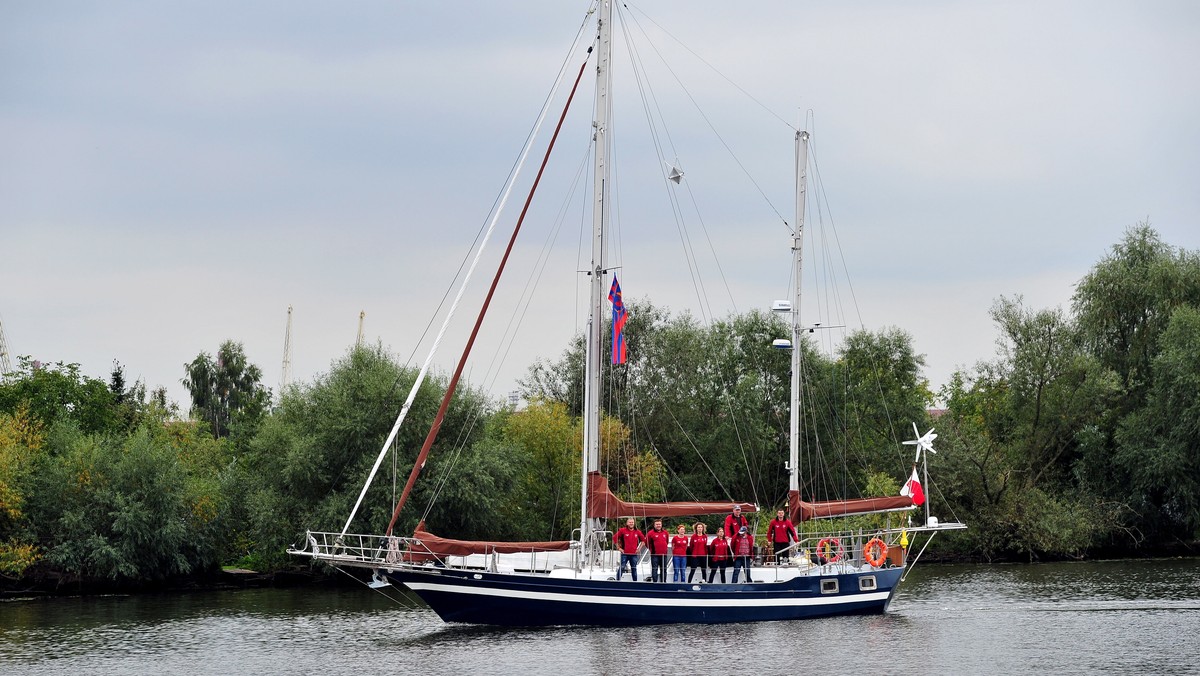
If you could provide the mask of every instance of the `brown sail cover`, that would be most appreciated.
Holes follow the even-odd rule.
[[[588,488],[587,517],[593,518],[619,519],[629,517],[670,517],[715,514],[730,512],[734,503],[726,502],[686,502],[648,503],[626,502],[614,495],[609,488],[607,478],[598,472],[588,472]],[[757,508],[752,503],[736,503],[745,512],[756,512]]]
[[[472,554],[507,553],[522,553],[548,551],[564,551],[569,549],[570,541],[522,542],[472,541],[442,538],[425,530],[425,522],[421,521],[416,528],[413,535],[429,553],[439,556],[464,556]],[[422,555],[427,553],[421,550],[415,554]]]
[[[867,498],[816,502],[807,502],[800,500],[798,491],[789,491],[789,515],[791,520],[797,522],[818,518],[826,518],[907,509],[914,507],[911,498],[903,496]]]

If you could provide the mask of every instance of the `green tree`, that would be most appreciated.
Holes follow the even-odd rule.
[[[971,522],[971,530],[959,538],[985,557],[1079,556],[1117,527],[1117,512],[1097,495],[1078,486],[1073,468],[1084,452],[1090,426],[1109,408],[1119,388],[1116,378],[1085,350],[1078,328],[1062,310],[1030,310],[1020,299],[1000,298],[990,312],[1000,332],[998,359],[978,365],[971,373],[958,373],[943,392],[949,411],[938,421],[944,453],[930,460],[952,510]]]
[[[249,445],[236,477],[230,478],[229,491],[245,509],[240,513],[244,525],[238,537],[248,565],[271,569],[288,565],[287,545],[303,542],[304,530],[340,532],[415,377],[415,370],[401,366],[380,347],[355,347],[315,381],[289,388]],[[499,495],[505,495],[507,449],[483,443],[490,403],[478,392],[460,387],[448,411],[442,430],[394,532],[409,534],[423,517],[435,532],[443,525],[472,520],[476,533],[453,533],[464,538],[496,528],[490,517],[499,509]],[[403,486],[445,390],[434,378],[425,380],[391,450],[392,456],[370,488],[351,528],[354,532],[382,534],[389,522],[399,486]],[[499,452],[494,458],[486,454],[493,449]]]
[[[898,480],[910,461],[898,441],[911,435],[911,424],[916,423],[924,430],[928,424],[927,410],[934,398],[921,374],[925,364],[924,356],[916,353],[909,334],[893,327],[878,331],[858,330],[848,334],[831,363],[814,354],[809,356],[811,376],[807,391],[809,419],[817,435],[809,435],[814,449],[821,438],[827,440],[823,463],[837,469],[837,474],[823,477],[818,467],[811,467],[809,474],[822,481],[829,498],[852,493],[870,494],[865,488],[872,473],[884,470]],[[861,481],[863,488],[851,488],[835,476]]]
[[[1200,253],[1176,248],[1164,243],[1148,223],[1140,223],[1128,231],[1125,236],[1077,285],[1073,300],[1084,342],[1103,365],[1118,374],[1126,393],[1122,407],[1123,411],[1133,410],[1144,401],[1145,393],[1152,385],[1151,364],[1159,348],[1159,337],[1165,329],[1175,309],[1182,306],[1200,307]]]
[[[271,399],[271,392],[261,384],[262,373],[259,367],[248,362],[242,344],[227,339],[217,350],[215,358],[202,351],[193,361],[185,365],[186,374],[182,382],[191,395],[193,413],[209,424],[212,433],[218,437],[227,437],[241,425],[249,437],[261,419]]]
[[[1158,350],[1151,363],[1151,385],[1147,393],[1147,404],[1123,419],[1118,430],[1116,463],[1125,470],[1128,482],[1123,489],[1130,495],[1131,506],[1151,532],[1181,533],[1194,537],[1200,527],[1200,308],[1181,306],[1174,311],[1159,341]]]
[[[25,505],[28,499],[30,474],[42,451],[44,435],[41,422],[32,416],[23,404],[13,413],[0,413],[0,575],[18,577],[40,558],[33,531],[25,513]]]
[[[1200,310],[1200,252],[1178,249],[1163,242],[1149,224],[1141,223],[1127,232],[1125,236],[1079,283],[1073,300],[1084,344],[1096,359],[1115,374],[1121,386],[1112,406],[1090,427],[1074,471],[1087,488],[1127,507],[1128,531],[1143,534],[1151,543],[1171,541],[1180,536],[1178,528],[1189,528],[1188,536],[1194,535],[1193,503],[1156,480],[1188,486],[1195,452],[1180,454],[1177,439],[1188,436],[1174,427],[1183,412],[1164,405],[1165,401],[1180,402],[1177,391],[1186,380],[1189,343],[1177,332],[1166,334],[1173,321],[1188,326],[1189,310]]]
[[[621,421],[631,432],[626,444],[661,463],[667,500],[749,499],[764,505],[786,501],[790,382],[790,354],[772,348],[772,340],[789,335],[785,322],[774,314],[752,311],[702,326],[688,314],[675,315],[649,304],[632,302],[626,327],[628,363],[606,370],[600,391],[604,413]],[[837,364],[817,352],[811,340],[801,341],[806,380],[803,448],[808,452],[802,472],[806,494],[862,495],[871,465],[885,466],[898,478],[904,466],[892,449],[911,420],[923,421],[929,392],[920,374],[924,359],[916,354],[906,333],[892,330],[852,334],[841,348]],[[583,356],[582,344],[577,338],[556,362],[538,362],[521,384],[527,397],[563,402],[574,416]],[[603,467],[610,479],[619,483],[622,467]],[[832,463],[839,478],[818,468],[818,464]],[[845,477],[848,463],[855,478],[848,483]]]
[[[28,510],[47,563],[78,579],[104,579],[127,582],[157,580],[210,568],[218,562],[219,545],[212,531],[204,528],[207,520],[189,491],[188,473],[168,435],[159,428],[144,426],[126,437],[118,435],[87,435],[68,422],[59,422],[51,429],[47,442],[51,452],[41,455]]]
[[[567,539],[580,522],[579,499],[581,429],[579,420],[571,418],[564,403],[534,400],[525,409],[508,417],[503,430],[504,440],[522,450],[523,461],[515,489],[520,500],[514,500],[508,513],[523,532],[529,534],[528,539]]]
[[[84,432],[112,432],[126,429],[126,423],[115,396],[104,381],[81,374],[79,364],[58,362],[53,364],[44,364],[22,355],[16,372],[0,382],[0,411],[12,413],[22,406],[26,407],[31,415],[48,427],[60,420],[75,421]]]

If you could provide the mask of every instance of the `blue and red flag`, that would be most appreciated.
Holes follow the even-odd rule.
[[[622,292],[615,274],[608,297],[612,304],[612,351],[611,364],[623,364],[626,360],[626,346],[624,338],[624,329],[627,317],[627,311],[622,299]]]

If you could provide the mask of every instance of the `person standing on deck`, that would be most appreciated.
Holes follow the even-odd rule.
[[[727,583],[726,574],[731,562],[731,550],[729,541],[725,536],[725,530],[719,527],[716,536],[709,545],[710,564],[708,582],[713,583],[715,575],[719,570],[722,584]]]
[[[736,534],[744,527],[749,528],[749,522],[742,514],[741,506],[736,504],[732,506],[732,513],[728,515],[725,520],[724,527],[725,534],[731,538]]]
[[[646,533],[646,543],[650,554],[651,582],[666,582],[667,563],[669,552],[669,533],[663,529],[662,519],[655,519],[651,530]]]
[[[777,510],[776,518],[769,523],[768,530],[768,539],[772,542],[775,561],[777,565],[785,563],[789,560],[790,556],[787,550],[789,546],[789,540],[798,542],[798,536],[792,521],[786,518],[784,510]]]
[[[753,582],[750,573],[750,562],[754,544],[754,537],[749,533],[747,528],[743,527],[734,537],[731,545],[733,556],[733,575],[732,582],[736,584],[739,578],[739,570],[745,569],[745,582]]]
[[[690,537],[686,534],[686,526],[680,523],[677,527],[677,533],[671,538],[673,571],[672,582],[681,583],[685,581],[688,550]]]
[[[694,527],[694,533],[690,540],[689,549],[688,565],[690,569],[686,581],[690,583],[697,570],[700,570],[700,581],[705,583],[708,570],[708,539],[705,533],[705,524],[697,522]]]
[[[634,581],[638,581],[637,568],[637,557],[640,544],[645,542],[645,535],[636,527],[634,518],[630,517],[626,520],[626,525],[619,529],[614,535],[614,544],[621,553],[621,561],[615,579],[620,580],[627,563]]]

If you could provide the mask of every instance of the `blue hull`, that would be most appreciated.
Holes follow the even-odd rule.
[[[517,626],[568,625],[621,626],[678,623],[719,623],[800,619],[840,615],[880,614],[886,611],[904,569],[897,568],[861,573],[797,578],[786,582],[700,585],[698,589],[690,584],[568,579],[518,574],[501,574],[438,568],[414,568],[388,571],[387,577],[412,589],[446,622]],[[821,580],[837,579],[839,592],[821,594]],[[875,589],[860,590],[860,578],[874,578]]]

